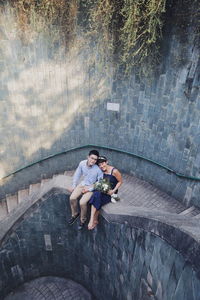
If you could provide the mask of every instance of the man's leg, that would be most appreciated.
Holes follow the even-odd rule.
[[[70,198],[70,202],[72,217],[75,217],[78,213],[78,199],[77,201],[78,197],[82,194],[82,189],[84,188],[80,185],[78,185],[74,190],[71,195]]]
[[[80,200],[81,218],[80,216],[81,223],[85,223],[85,222],[87,218],[87,204],[91,197],[93,193],[94,192],[88,192],[84,194],[83,195]]]

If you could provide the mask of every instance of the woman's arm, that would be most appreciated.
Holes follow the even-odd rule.
[[[118,181],[118,182],[113,190],[111,190],[107,193],[110,195],[114,194],[119,188],[122,184],[123,183],[122,180],[122,176],[120,172],[116,169],[113,170],[113,175],[115,176]]]

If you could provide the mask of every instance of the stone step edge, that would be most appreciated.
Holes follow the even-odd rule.
[[[46,194],[52,190],[53,188],[57,188],[62,189],[62,190],[67,192],[67,188],[71,185],[71,180],[72,180],[71,176],[61,175],[58,176],[54,178],[53,178],[42,187],[41,188],[38,192],[31,195],[30,194],[27,200],[29,201],[24,201],[22,202],[12,211],[2,220],[0,222],[0,243],[6,234],[12,227],[17,221],[26,211]]]
[[[186,215],[194,211],[196,208],[195,206],[190,206],[192,207],[187,208],[178,214],[181,215]]]
[[[40,184],[40,188],[44,188],[42,187],[48,183],[46,182],[48,182],[57,177],[61,175],[63,175],[63,173],[59,174],[54,174],[53,177],[44,179],[41,179],[41,181],[33,184],[32,183],[25,189],[20,189],[15,193],[7,194],[6,193],[5,198],[0,199],[0,203],[2,202],[6,202],[7,211],[7,215],[8,215],[13,211],[13,208],[10,212],[8,208],[7,197],[12,197],[16,196],[17,198],[17,205],[14,209],[15,210],[21,202],[23,202],[24,201],[19,201],[19,192],[22,190],[26,190],[28,191],[28,195],[25,197],[26,199],[25,201],[29,199],[29,196],[33,193],[35,193],[35,191],[30,192],[30,187],[33,185]],[[64,174],[64,176],[68,176],[70,177],[72,176],[67,174],[70,173],[70,175],[72,171],[65,171]],[[5,215],[4,219],[6,217]],[[0,222],[2,221],[1,219]]]
[[[67,174],[72,174],[70,173],[75,172],[75,170],[71,171],[71,170],[69,171],[65,171],[62,173],[60,173],[52,175],[52,177],[48,178],[43,178],[39,181],[38,182],[30,183],[26,188],[22,187],[17,190],[17,191],[13,193],[9,193],[5,194],[5,196],[4,197],[0,199],[0,203],[1,202],[5,201],[6,197],[9,196],[13,196],[18,195],[18,192],[22,190],[29,190],[31,185],[40,184],[41,186],[41,187],[45,184],[49,181],[58,176],[62,175],[69,176],[71,177],[72,176]],[[46,180],[47,182],[45,182]]]
[[[101,209],[103,217],[109,216],[108,221],[112,219],[112,216],[118,216],[122,215],[127,217],[130,216],[145,220],[151,220],[169,225],[173,227],[173,228],[177,228],[188,235],[192,236],[200,244],[200,229],[199,231],[200,224],[200,220],[196,218],[191,218],[190,216],[170,213],[157,210],[149,210],[143,207],[135,207],[126,205],[126,206],[119,203],[114,204],[110,203]],[[153,232],[156,234],[158,232]]]
[[[125,224],[129,226],[128,234],[131,234],[131,230],[144,230],[145,232],[149,232],[165,241],[184,256],[186,261],[191,264],[196,272],[200,273],[200,262],[199,258],[200,244],[200,237],[199,228],[200,222],[196,222],[195,219],[192,219],[185,216],[176,215],[171,215],[168,213],[154,212],[145,210],[141,208],[136,208],[131,210],[131,207],[125,207],[123,211],[119,214],[116,213],[116,209],[111,208],[110,204],[102,210],[102,215],[109,223],[116,224]],[[118,207],[119,209],[124,208],[122,207]]]
[[[153,220],[162,223],[167,224],[175,228],[178,228],[182,231],[194,237],[196,241],[200,242],[200,235],[199,231],[195,230],[200,224],[199,220],[185,216],[169,213],[165,213],[158,210],[149,210],[143,207],[135,207],[123,204],[119,202],[114,204],[110,203],[101,209],[102,214],[106,213],[106,214],[119,216],[122,215],[128,218],[128,216],[135,217],[139,217],[139,219],[144,219]],[[64,193],[68,193],[67,191],[67,187],[71,186],[71,176],[60,175],[54,178],[41,188],[39,192],[30,196],[29,201],[19,203],[19,206],[4,219],[0,223],[0,243],[6,234],[13,226],[26,212],[26,211],[38,201],[41,200],[45,200],[45,195],[53,189],[55,188],[60,190]]]

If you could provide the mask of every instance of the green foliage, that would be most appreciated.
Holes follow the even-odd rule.
[[[158,42],[162,35],[162,15],[165,11],[165,4],[166,0],[126,0],[123,8],[121,12],[122,12],[124,19],[124,24],[121,30],[120,38],[122,42],[123,47],[122,52],[122,60],[126,66],[126,72],[130,72],[133,66],[140,67],[140,72],[147,75],[150,71],[151,72],[158,61],[159,53]]]
[[[147,76],[154,71],[159,59],[159,41],[162,36],[162,27],[163,25],[162,16],[165,11],[165,4],[166,0],[118,0],[114,1],[110,0],[97,0],[95,5],[90,12],[91,16],[91,25],[94,33],[96,34],[95,39],[100,50],[101,48],[101,56],[104,57],[109,56],[117,59],[117,62],[123,66],[126,74],[129,74],[134,67],[138,72],[139,74]]]
[[[14,7],[17,17],[22,36],[25,40],[29,40],[34,33],[36,35],[41,33],[52,34],[51,38],[56,41],[63,39],[68,47],[72,45],[78,32],[83,34],[90,43],[95,47],[99,64],[105,67],[110,61],[114,65],[121,65],[127,75],[131,72],[133,68],[143,75],[148,75],[152,73],[159,59],[159,42],[162,36],[163,16],[165,9],[166,0],[69,0],[9,0],[10,4]],[[83,43],[80,43],[79,47],[83,47]]]
[[[10,1],[10,3],[14,9],[18,21],[18,25],[21,31],[21,36],[24,41],[28,41],[35,36],[41,33],[50,34],[53,40],[57,41],[63,38],[67,44],[73,41],[76,33],[77,11],[78,7],[77,0],[72,0],[68,1],[62,0],[56,1],[58,0],[13,0],[15,1]]]

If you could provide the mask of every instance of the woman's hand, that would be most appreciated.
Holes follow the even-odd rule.
[[[114,190],[110,190],[106,193],[111,196],[113,193],[114,195]]]

